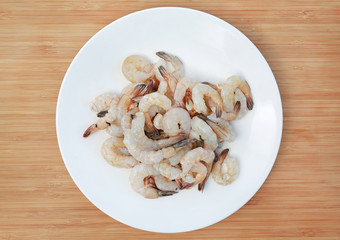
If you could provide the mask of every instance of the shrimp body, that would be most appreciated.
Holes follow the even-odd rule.
[[[143,82],[152,77],[153,73],[153,64],[146,58],[142,56],[136,55],[131,55],[126,58],[123,63],[122,67],[122,71],[125,77],[132,83]]]
[[[138,164],[138,161],[129,154],[128,155],[124,144],[122,139],[111,137],[104,142],[102,146],[101,152],[104,159],[112,165],[116,167],[126,168],[130,168]]]
[[[221,153],[217,161],[214,165],[211,173],[213,178],[216,183],[223,185],[227,185],[233,182],[237,177],[239,173],[239,168],[236,160],[228,155],[228,149],[224,149]]]
[[[168,196],[173,194],[177,192],[173,191],[163,191],[157,188],[154,177],[160,174],[157,171],[153,166],[144,164],[138,164],[131,170],[129,178],[131,186],[135,191],[143,196],[143,197],[153,199],[153,198],[157,198],[161,196]],[[167,184],[161,181],[165,179],[158,179],[158,183],[165,188],[169,188],[170,187],[165,185]],[[153,181],[148,180],[153,178]]]
[[[175,136],[165,139],[157,140],[153,140],[147,137],[144,132],[145,120],[144,114],[142,112],[138,112],[132,121],[131,125],[131,129],[126,129],[124,136],[124,143],[128,149],[132,156],[133,156],[138,160],[142,162],[150,164],[159,162],[176,154],[176,149],[171,146],[185,138],[184,134]]]
[[[163,131],[170,136],[174,136],[182,132],[186,134],[190,134],[191,124],[191,120],[190,116],[188,112],[182,108],[173,108],[168,111],[167,111],[163,117],[162,126]]]
[[[105,111],[105,115],[102,117],[98,119],[97,123],[90,125],[91,126],[87,128],[83,135],[83,137],[87,137],[91,134],[99,130],[101,130],[105,129],[110,126],[115,124],[113,123],[117,118],[118,113],[117,110],[117,105],[115,104],[116,105],[112,105],[108,111]],[[99,117],[99,114],[98,115]]]
[[[209,149],[213,151],[218,147],[217,137],[216,135],[210,126],[203,120],[196,116],[191,120],[191,126],[192,130],[190,133],[190,137],[196,139],[200,140],[201,138],[204,142],[204,148]]]
[[[101,112],[107,110],[113,105],[117,104],[119,99],[117,95],[109,93],[104,93],[95,98],[91,103],[90,107],[92,111],[97,112]]]
[[[221,95],[223,102],[224,111],[228,112],[232,111],[236,101],[235,97],[236,89],[238,89],[243,93],[246,98],[246,103],[248,110],[252,110],[254,104],[253,103],[251,92],[249,84],[245,80],[238,76],[234,75],[233,75],[226,80],[226,82],[220,85],[221,91]]]
[[[196,112],[206,114],[208,113],[208,109],[205,100],[205,98],[210,98],[213,103],[215,103],[216,110],[215,111],[217,117],[220,117],[222,112],[222,100],[218,92],[210,86],[206,84],[205,84],[200,83],[195,85],[192,91],[192,100],[194,104],[194,108]]]
[[[163,115],[159,113],[154,117],[153,122],[153,123],[156,128],[161,130],[162,128],[163,130]]]

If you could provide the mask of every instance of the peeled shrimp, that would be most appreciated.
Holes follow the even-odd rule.
[[[83,135],[84,138],[88,137],[91,134],[99,130],[101,130],[105,129],[113,124],[117,117],[117,105],[112,105],[108,111],[107,112],[106,111],[104,116],[98,119],[97,123],[90,125],[91,126],[87,128]]]
[[[117,104],[119,99],[117,95],[109,93],[104,93],[95,98],[91,103],[91,105],[90,107],[92,111],[97,112],[101,112],[109,109],[111,105],[113,105]]]
[[[111,137],[104,142],[102,146],[101,152],[103,157],[107,161],[112,165],[116,167],[129,168],[133,167],[134,166],[139,163],[129,154],[128,155],[122,138]]]
[[[215,182],[222,185],[227,185],[233,182],[237,177],[239,172],[239,168],[236,160],[228,155],[228,153],[229,149],[224,149],[221,153],[217,161],[214,165],[212,169],[212,176]]]
[[[214,89],[206,84],[205,84],[200,83],[195,85],[192,91],[192,98],[196,112],[206,114],[208,113],[208,109],[205,100],[205,98],[210,98],[211,100],[215,105],[216,110],[215,111],[216,117],[220,117],[222,113],[222,100],[218,92]]]
[[[192,130],[190,133],[190,137],[196,139],[202,139],[204,142],[204,148],[210,149],[213,151],[217,148],[218,144],[216,135],[209,125],[204,121],[198,117],[196,116],[191,120],[191,124]]]
[[[146,124],[149,130],[154,133],[158,135],[158,130],[154,126],[151,120],[151,117],[149,111],[152,106],[156,106],[165,110],[167,110],[171,108],[171,100],[167,97],[164,95],[155,92],[147,95],[142,98],[139,104],[139,108],[141,112],[145,113]]]
[[[232,110],[235,104],[235,93],[236,89],[238,89],[243,93],[246,98],[246,103],[248,110],[252,110],[254,104],[252,98],[251,92],[249,84],[245,80],[240,77],[239,76],[233,75],[226,80],[226,82],[220,85],[221,91],[221,98],[222,96],[224,110],[227,112]]]
[[[161,161],[164,159],[172,157],[176,154],[176,148],[171,146],[185,139],[185,135],[179,135],[175,136],[165,139],[157,140],[153,140],[147,137],[144,132],[145,118],[143,112],[138,112],[132,121],[131,125],[131,129],[126,129],[124,136],[124,143],[128,149],[131,154],[138,160],[145,163],[150,164],[156,163]]]
[[[130,173],[130,178],[129,176],[131,186],[136,192],[140,194],[146,198],[157,198],[160,196],[168,196],[173,194],[177,192],[173,191],[163,191],[157,188],[154,177],[160,174],[157,171],[153,166],[144,164],[138,164],[132,169]]]
[[[139,82],[143,82],[150,78],[153,74],[153,64],[146,58],[142,56],[138,55],[131,55],[126,58],[123,63],[122,67],[122,71],[124,75],[129,81],[134,83]]]
[[[191,133],[190,132],[191,124],[191,120],[190,116],[188,112],[182,108],[173,108],[168,111],[167,111],[163,117],[162,126],[163,131],[170,136],[174,136],[180,133],[181,132],[187,134]]]

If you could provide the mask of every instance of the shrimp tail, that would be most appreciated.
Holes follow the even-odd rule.
[[[191,183],[187,183],[182,180],[182,179],[177,179],[175,180],[177,184],[177,188],[180,190],[186,189],[189,188],[194,184]]]
[[[139,96],[142,91],[143,93],[143,91],[146,87],[146,85],[144,84],[139,84],[137,85],[136,85],[134,89],[129,96],[130,98],[134,98],[138,96],[138,94]]]
[[[179,192],[175,191],[170,191],[158,190],[158,195],[161,197],[166,196],[170,196]]]
[[[161,58],[168,62],[171,61],[171,57],[166,53],[163,51],[159,51],[155,53],[157,54],[156,55]]]
[[[217,161],[223,160],[227,157],[229,150],[228,148],[227,148],[223,150],[220,154]]]
[[[108,112],[108,110],[103,110],[105,111],[99,111],[101,112],[97,113],[97,117],[99,118],[103,118]]]
[[[246,96],[246,99],[247,107],[250,111],[251,110],[253,109],[254,103],[251,96]]]
[[[218,105],[216,108],[216,117],[219,118],[222,116],[222,105]]]
[[[179,148],[184,146],[188,144],[189,142],[190,144],[190,139],[187,138],[187,139],[180,140],[180,141],[172,145],[174,148]]]
[[[237,101],[234,106],[234,109],[233,110],[235,114],[238,114],[241,108],[241,104],[240,101]]]
[[[97,125],[98,124],[92,124],[91,126],[87,128],[83,135],[84,138],[86,138],[92,133],[96,132],[98,130]]]
[[[147,128],[148,132],[150,132],[151,137],[152,136],[156,136],[160,135],[160,134],[158,130],[154,125],[152,122],[151,117],[149,113],[147,113],[143,116],[145,116],[145,124]]]

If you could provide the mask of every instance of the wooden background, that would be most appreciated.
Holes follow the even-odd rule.
[[[304,238],[321,239],[340,239],[340,51],[340,1],[281,1],[265,0],[205,1],[201,0],[173,1],[100,0],[96,1],[10,1],[0,0],[0,239],[204,239],[300,239]],[[55,113],[58,91],[65,73],[72,59],[87,40],[107,24],[125,15],[138,10],[161,6],[181,6],[205,11],[229,22],[249,37],[265,56],[276,77],[283,101],[284,127],[281,147],[275,166],[262,188],[244,207],[227,219],[207,228],[182,234],[157,234],[130,228],[112,219],[93,206],[81,193],[71,179],[63,163],[57,144],[55,125]]]

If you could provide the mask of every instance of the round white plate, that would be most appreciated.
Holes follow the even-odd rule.
[[[58,99],[56,121],[59,147],[66,166],[75,183],[87,198],[102,211],[118,221],[133,227],[149,231],[173,233],[194,230],[208,226],[224,219],[242,207],[259,189],[268,175],[275,161],[280,144],[282,129],[282,109],[279,91],[274,77],[265,59],[251,41],[235,28],[222,20],[206,13],[186,8],[155,8],[137,12],[118,19],[101,30],[88,41],[75,57],[66,74],[61,87]],[[183,191],[172,196],[155,199],[145,199],[131,189],[128,178],[130,170],[113,168],[100,156],[100,148],[103,141],[109,137],[105,131],[98,132],[85,139],[81,136],[85,129],[96,120],[95,114],[90,111],[89,104],[94,97],[105,92],[119,92],[127,83],[121,72],[121,64],[125,57],[132,54],[142,54],[156,62],[155,51],[166,51],[179,56],[184,63],[187,75],[202,81],[220,82],[224,80],[232,74],[239,74],[247,80],[251,87],[255,105],[253,110],[240,120],[232,122],[236,133],[236,140],[230,144],[230,155],[238,160],[240,167],[240,175],[235,182],[227,186],[219,186],[210,178],[207,183],[204,193],[198,192],[195,188]]]

